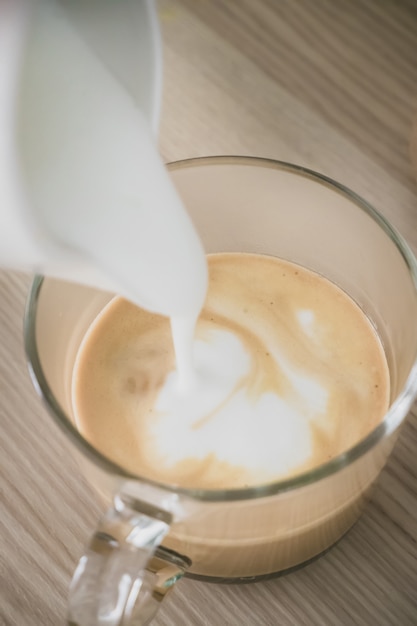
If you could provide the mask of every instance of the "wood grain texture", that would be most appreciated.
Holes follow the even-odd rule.
[[[167,160],[214,154],[244,154],[292,161],[328,174],[361,194],[392,220],[417,252],[417,190],[409,156],[412,122],[417,115],[417,6],[413,0],[163,0],[158,4],[163,33],[165,66],[165,86],[160,138],[161,152]],[[69,446],[36,397],[27,374],[22,344],[22,318],[29,277],[6,271],[0,274],[0,537],[0,624],[7,626],[64,625],[66,595],[71,573],[102,507],[72,461]],[[417,412],[411,413],[393,455],[378,484],[368,509],[350,533],[329,553],[306,568],[283,578],[242,586],[208,585],[185,579],[172,591],[155,622],[155,626],[374,626],[411,626],[417,624]]]

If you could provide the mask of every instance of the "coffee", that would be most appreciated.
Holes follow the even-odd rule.
[[[170,484],[207,489],[238,488],[266,483],[291,477],[328,461],[361,440],[382,420],[389,403],[389,374],[382,346],[372,325],[361,310],[343,291],[323,277],[297,265],[270,256],[228,253],[209,255],[209,290],[196,330],[194,349],[195,378],[186,384],[179,384],[169,322],[166,318],[147,312],[118,297],[105,308],[91,326],[80,347],[73,375],[73,405],[79,430],[99,451],[132,473]]]

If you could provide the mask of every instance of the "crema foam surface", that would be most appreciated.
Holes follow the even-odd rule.
[[[194,370],[185,381],[178,380],[169,320],[141,309],[119,297],[114,298],[92,324],[80,347],[73,375],[73,405],[79,431],[103,454],[133,473],[171,484],[209,489],[236,488],[265,483],[290,477],[319,465],[348,449],[368,434],[383,418],[389,403],[389,373],[382,345],[370,321],[348,295],[330,281],[302,267],[270,256],[228,253],[209,255],[209,291],[197,325],[193,345]]]

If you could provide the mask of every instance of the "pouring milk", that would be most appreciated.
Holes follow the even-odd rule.
[[[295,350],[305,333],[297,318],[317,319],[317,331],[330,306],[327,300],[318,314],[297,304],[282,321],[279,306],[267,337],[254,339],[266,326],[263,309],[255,328],[246,328],[247,320],[240,320],[249,285],[259,285],[265,275],[265,292],[252,297],[265,305],[272,283],[276,289],[287,272],[266,267],[257,259],[237,259],[230,279],[225,258],[226,295],[229,299],[242,279],[244,288],[231,315],[219,314],[213,328],[203,331],[203,341],[193,341],[196,321],[207,295],[208,275],[203,247],[157,153],[150,126],[131,90],[127,89],[123,63],[111,53],[116,32],[121,43],[137,11],[150,10],[149,4],[132,1],[105,4],[94,0],[39,0],[35,2],[8,0],[2,6],[0,33],[0,57],[11,61],[2,65],[0,80],[1,141],[0,168],[6,184],[0,186],[0,264],[89,284],[119,293],[143,308],[170,318],[176,359],[164,366],[149,403],[152,429],[161,423],[160,416],[172,413],[171,425],[184,427],[180,440],[190,442],[186,457],[201,448],[202,460],[219,457],[222,471],[225,463],[237,468],[240,482],[244,476],[234,454],[235,449],[246,458],[248,449],[256,449],[255,464],[268,446],[273,458],[277,457],[275,441],[287,442],[278,456],[300,467],[313,458],[315,431],[333,413],[331,397],[341,398],[341,392],[329,393],[333,383],[319,374],[316,360],[306,372],[307,357],[317,336],[306,334],[302,356]],[[345,390],[349,397],[373,397],[369,390],[386,387],[379,343],[371,332],[372,362],[378,362],[378,381],[366,380],[366,394],[359,386],[352,388],[352,375],[347,376]],[[136,389],[138,357],[132,354],[133,369],[121,383],[130,397],[132,384]],[[295,326],[275,352],[270,347],[274,333]],[[251,376],[261,353],[273,364],[261,367],[253,392]],[[209,446],[225,429],[229,431],[225,453]],[[170,430],[162,424],[161,432],[151,431],[165,450],[165,434]],[[300,273],[296,267],[289,294],[298,289]],[[289,469],[273,465],[268,481]],[[343,360],[333,370],[350,372],[353,368]],[[287,379],[288,403],[280,391]],[[287,286],[277,301],[288,302]],[[312,352],[328,354],[326,343]],[[160,352],[164,360],[170,350],[164,345]],[[135,344],[136,333],[127,346],[128,353]],[[259,426],[265,414],[271,426]],[[193,349],[196,353],[197,373],[192,364]],[[138,20],[130,40],[135,43]],[[301,303],[307,292],[301,283]],[[386,410],[386,392],[380,402]],[[193,437],[200,429],[202,442]],[[259,429],[261,439],[252,447]],[[257,469],[251,480],[261,479]],[[126,19],[121,29],[117,18]],[[152,336],[152,355],[157,340]],[[365,336],[370,332],[365,318]],[[378,404],[376,422],[382,413]],[[121,430],[120,420],[111,420]],[[206,413],[198,415],[203,403]],[[79,385],[74,381],[74,398]],[[255,341],[256,350],[247,348]],[[172,435],[169,444],[178,440]]]
[[[97,32],[90,43],[86,38],[86,29],[76,29],[82,16],[75,14],[71,3],[44,0],[34,3],[23,2],[9,3],[5,10],[2,58],[11,58],[13,62],[1,72],[2,101],[7,105],[4,114],[0,164],[8,185],[1,197],[1,242],[0,261],[3,266],[36,271],[118,292],[143,307],[173,318],[197,317],[205,296],[207,281],[206,261],[200,241],[159,157],[149,123],[131,95],[97,53]],[[119,4],[118,13],[127,12],[126,20],[138,11],[137,22],[150,14],[151,4],[126,2],[124,10]],[[89,13],[97,3],[87,2],[81,12]],[[103,7],[102,21],[107,15]],[[105,23],[102,30],[106,38]]]

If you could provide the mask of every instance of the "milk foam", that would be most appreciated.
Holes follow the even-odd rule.
[[[214,454],[220,462],[244,467],[253,475],[264,479],[287,473],[308,459],[312,453],[312,445],[309,421],[314,419],[316,413],[325,410],[327,392],[318,384],[302,376],[286,364],[286,373],[305,404],[305,410],[299,410],[286,400],[275,393],[263,393],[255,398],[250,398],[245,384],[251,369],[250,356],[241,341],[229,331],[213,330],[205,335],[205,340],[196,340],[194,344],[194,362],[197,376],[191,389],[181,393],[178,387],[178,372],[170,374],[158,395],[153,420],[149,422],[149,434],[154,442],[153,450],[163,464],[168,467],[189,458],[201,459]],[[272,446],[265,446],[265,441],[273,442]]]
[[[320,465],[354,445],[382,419],[389,402],[389,381],[388,370],[381,344],[369,320],[349,297],[325,278],[276,258],[246,254],[218,254],[209,256],[209,290],[203,310],[197,322],[195,340],[191,341],[189,320],[179,317],[171,323],[180,348],[191,342],[193,354],[184,356],[193,369],[177,371],[184,357],[180,349],[177,365],[169,320],[140,309],[121,298],[114,299],[92,325],[79,351],[73,377],[73,401],[77,423],[84,436],[103,453],[134,473],[167,483],[207,489],[243,487],[286,478]]]
[[[302,329],[305,333],[312,337],[314,336],[314,326],[315,316],[312,310],[301,309],[296,312],[297,318]]]

